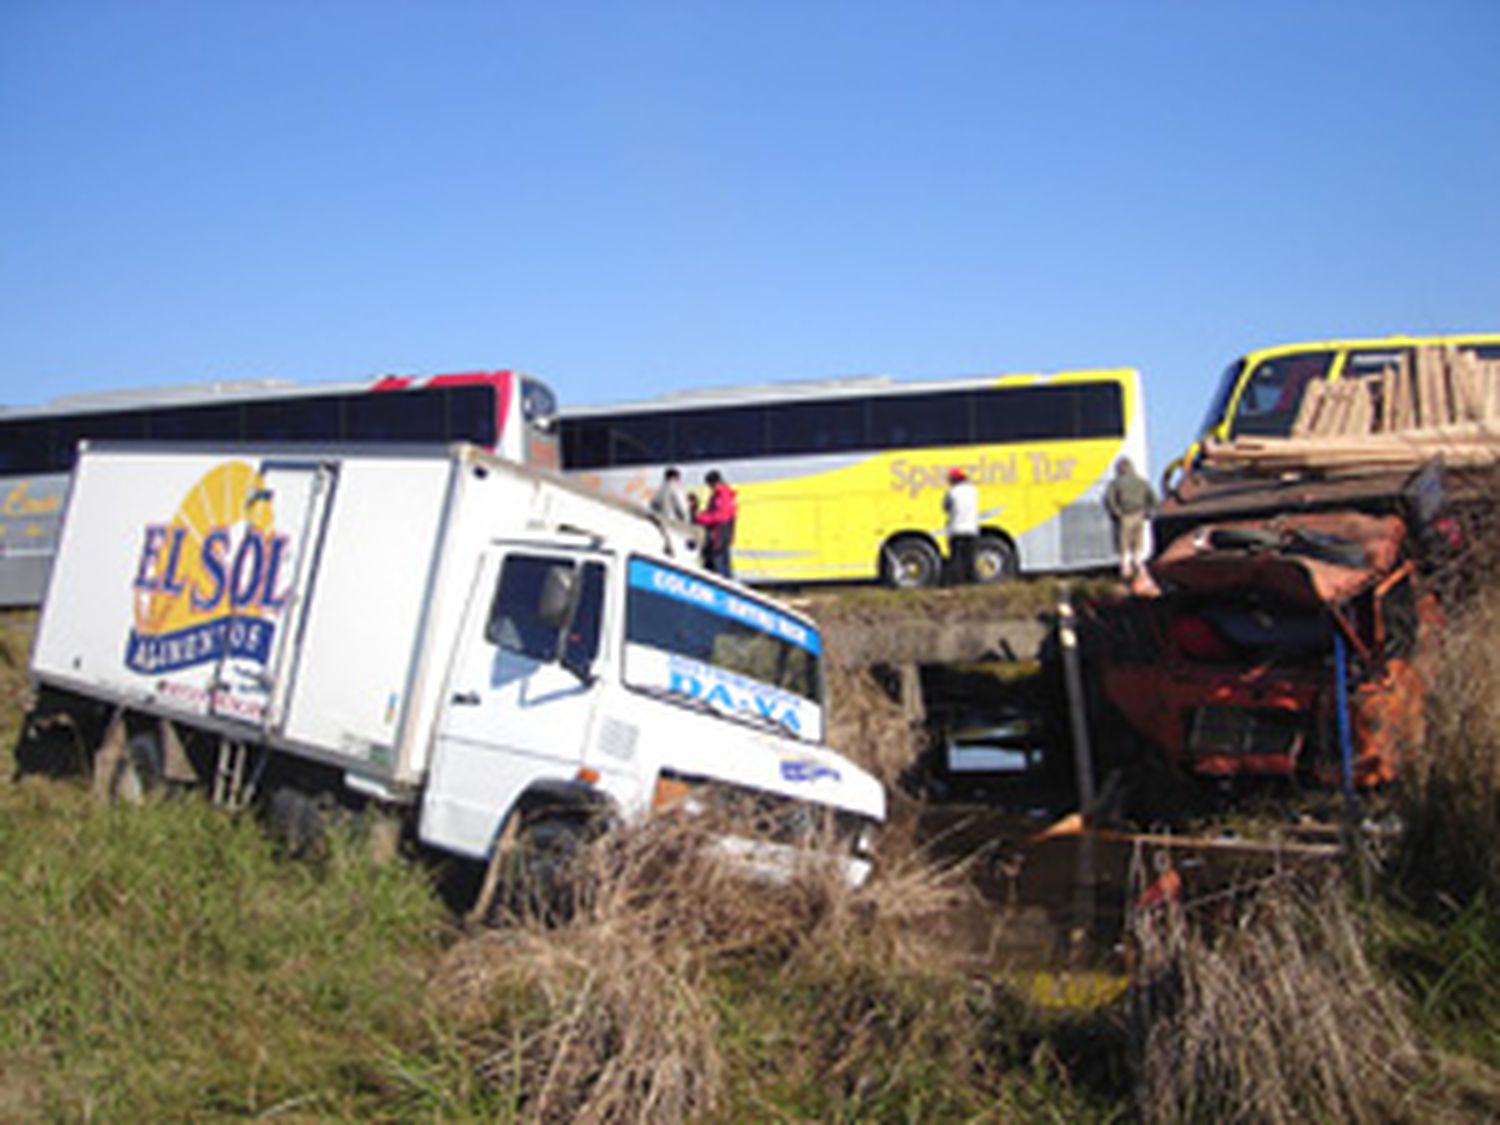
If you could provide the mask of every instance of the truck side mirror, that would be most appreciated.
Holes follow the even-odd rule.
[[[573,608],[573,596],[575,585],[575,576],[572,567],[552,566],[546,571],[538,599],[537,614],[538,621],[552,629],[560,629],[567,623]]]

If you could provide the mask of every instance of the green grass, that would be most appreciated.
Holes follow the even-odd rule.
[[[98,806],[77,789],[45,782],[8,791],[0,818],[0,903],[0,1052],[33,1063],[16,1074],[0,1068],[0,1106],[21,1098],[56,1116],[113,1119],[255,1113],[291,1101],[334,1115],[358,1111],[382,1083],[379,1066],[383,1056],[423,1035],[422,961],[436,949],[443,929],[439,904],[413,869],[368,865],[353,840],[339,840],[318,868],[281,859],[256,825],[185,798],[138,809]]]

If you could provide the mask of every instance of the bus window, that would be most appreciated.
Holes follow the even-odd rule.
[[[609,425],[603,421],[579,420],[562,422],[561,433],[564,463],[570,468],[592,470],[608,466]]]
[[[938,392],[933,394],[904,394],[872,399],[870,403],[870,443],[875,448],[906,448],[946,445],[968,445],[974,440],[971,396],[967,393]]]
[[[607,425],[608,445],[604,453],[603,465],[626,466],[663,462],[671,459],[671,416],[664,412],[616,418]]]
[[[1299,353],[1265,360],[1252,371],[1241,393],[1230,436],[1287,436],[1290,432],[1308,384],[1326,377],[1334,353],[1325,351]]]
[[[1075,437],[1077,427],[1074,388],[1063,386],[993,388],[978,393],[978,440],[1004,443]]]
[[[146,417],[142,412],[130,411],[114,413],[96,413],[60,418],[52,424],[52,468],[56,471],[70,471],[76,455],[76,448],[79,441],[86,438],[90,440],[137,440],[146,437]]]
[[[543,420],[553,417],[557,411],[556,399],[550,388],[535,379],[523,378],[521,382],[521,408],[523,420],[532,421]]]
[[[766,411],[762,406],[741,407],[686,411],[678,413],[675,420],[675,436],[676,460],[685,461],[722,460],[762,456],[765,450]]]
[[[859,399],[791,403],[769,414],[768,450],[776,454],[807,454],[845,451],[867,447],[864,422],[864,403]]]
[[[440,388],[405,392],[399,395],[384,394],[352,396],[345,402],[346,437],[351,441],[446,441],[448,434],[446,393]]]
[[[45,420],[0,423],[0,474],[27,474],[45,472],[51,469],[50,423]]]
[[[441,433],[435,432],[429,436],[445,440],[461,440],[489,447],[497,443],[495,389],[488,385],[478,384],[469,386],[454,386],[447,389],[447,424]]]
[[[244,408],[244,424],[246,436],[253,440],[278,441],[318,441],[339,440],[343,437],[342,414],[343,396],[303,396],[249,401]]]
[[[1077,436],[1081,438],[1119,438],[1125,431],[1123,396],[1119,384],[1100,384],[1096,385],[1081,385],[1075,388],[1077,395]]]
[[[151,413],[149,424],[149,437],[155,440],[211,441],[239,441],[243,435],[240,404],[235,403],[165,409]]]

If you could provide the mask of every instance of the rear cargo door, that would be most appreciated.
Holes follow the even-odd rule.
[[[296,637],[314,567],[322,521],[336,470],[315,460],[267,459],[258,464],[254,488],[245,496],[241,522],[225,532],[221,552],[224,607],[223,636],[209,696],[209,713],[271,729],[277,724],[296,651]]]
[[[180,714],[217,716],[262,727],[268,720],[274,679],[296,632],[302,599],[299,584],[307,579],[327,472],[315,461],[290,462],[239,456],[151,456],[100,463],[96,471],[119,473],[119,487],[107,488],[96,479],[84,530],[97,523],[105,534],[93,533],[96,550],[74,549],[72,585],[86,588],[101,579],[89,577],[95,559],[125,536],[138,545],[129,592],[131,614],[123,657],[130,684]],[[127,526],[139,520],[131,489],[176,500],[176,511],[162,504],[142,531]],[[120,565],[105,559],[104,573],[119,573]],[[120,519],[127,525],[115,532],[111,524]]]
[[[513,800],[537,781],[570,781],[575,778],[603,685],[592,669],[598,664],[605,616],[606,561],[584,552],[557,552],[527,546],[489,552],[483,557],[470,600],[440,719],[432,777],[424,798],[423,837],[436,845],[479,856],[487,850]]]

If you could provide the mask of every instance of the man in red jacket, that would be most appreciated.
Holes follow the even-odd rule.
[[[732,577],[731,555],[737,511],[737,498],[734,491],[723,478],[718,470],[709,470],[704,479],[711,492],[706,505],[694,517],[695,522],[705,529],[702,547],[702,563],[706,570],[728,577]]]

